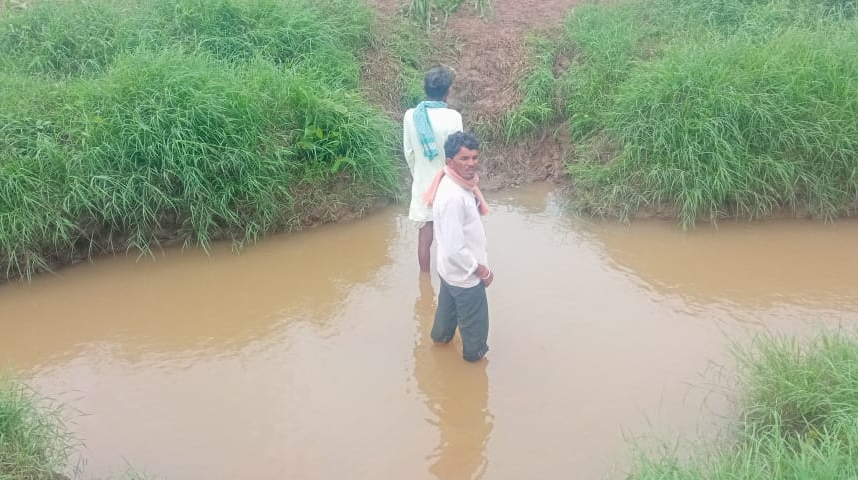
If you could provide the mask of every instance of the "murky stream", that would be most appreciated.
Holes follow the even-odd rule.
[[[209,257],[200,251],[171,250],[155,258],[106,258],[38,278],[31,283],[0,286],[0,366],[11,366],[43,393],[57,397],[86,415],[76,418],[75,433],[85,440],[86,479],[121,471],[127,464],[167,479],[418,479],[621,478],[630,435],[691,435],[715,421],[725,403],[706,386],[714,367],[729,366],[728,343],[762,330],[807,331],[817,324],[853,326],[858,320],[858,221],[841,221],[833,225],[799,221],[722,225],[684,233],[668,222],[639,222],[629,226],[573,220],[563,216],[548,185],[536,185],[488,198],[494,211],[486,220],[491,262],[498,278],[489,291],[491,322],[489,361],[474,366],[460,360],[461,343],[438,349],[428,339],[438,281],[417,275],[414,230],[402,215],[404,207],[390,208],[361,221],[270,238],[238,255],[219,245]]]

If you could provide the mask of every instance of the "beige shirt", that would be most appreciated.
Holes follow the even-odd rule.
[[[424,154],[414,123],[413,117],[414,109],[410,109],[405,113],[403,121],[403,137],[404,155],[412,176],[411,202],[409,209],[409,219],[419,222],[433,221],[432,209],[422,201],[423,195],[429,187],[436,174],[445,164],[444,143],[450,134],[463,130],[462,116],[456,111],[448,108],[431,108],[427,110],[434,135],[439,155],[430,161]]]
[[[434,237],[437,243],[437,267],[440,277],[453,286],[468,288],[476,286],[481,281],[475,272],[479,263],[487,266],[487,242],[484,228],[477,204],[476,198],[472,192],[460,186],[446,176],[440,182],[433,204],[434,224],[433,223]]]

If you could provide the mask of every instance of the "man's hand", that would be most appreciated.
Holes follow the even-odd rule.
[[[485,287],[489,287],[493,281],[494,275],[492,271],[485,265],[479,264],[476,270],[475,269],[475,274],[479,277],[485,286]]]

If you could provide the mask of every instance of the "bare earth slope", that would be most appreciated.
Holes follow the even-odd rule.
[[[456,82],[449,98],[450,105],[462,113],[467,131],[473,129],[476,125],[494,122],[518,103],[517,82],[526,66],[525,40],[528,33],[552,28],[560,24],[565,15],[582,0],[493,0],[494,16],[486,19],[480,18],[469,0],[447,23],[444,32],[433,34],[433,42],[437,43],[439,51],[450,50],[440,44],[452,40],[457,46],[458,54],[442,60],[456,69]],[[483,177],[487,189],[499,188],[525,182],[557,178],[562,172],[562,161],[567,149],[566,135],[562,128],[558,132],[550,128],[540,135],[505,146],[497,142],[483,146]],[[369,4],[378,10],[380,20],[400,13],[408,0],[368,0]]]

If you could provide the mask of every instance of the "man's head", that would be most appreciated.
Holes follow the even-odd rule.
[[[424,90],[428,99],[435,101],[445,101],[453,81],[453,71],[449,68],[444,66],[441,66],[430,69],[424,76]]]
[[[467,180],[473,179],[477,173],[479,160],[479,141],[472,135],[461,131],[453,134],[448,137],[444,145],[447,166],[448,166],[461,177]]]

